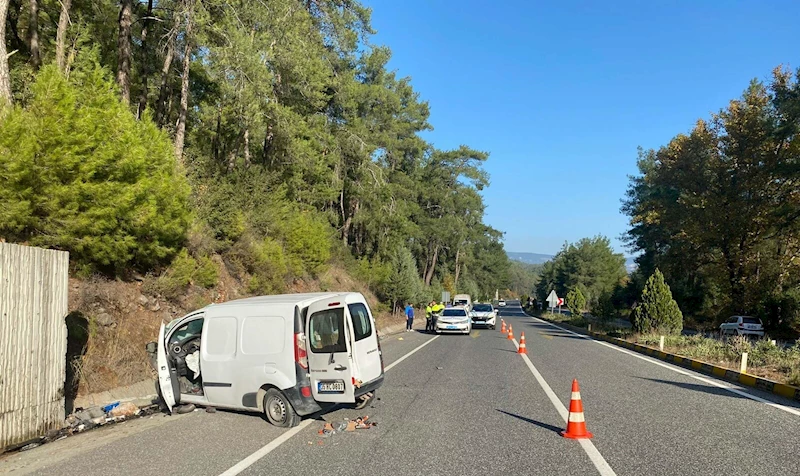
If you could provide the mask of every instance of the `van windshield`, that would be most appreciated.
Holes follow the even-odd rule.
[[[315,353],[327,353],[346,352],[347,348],[345,340],[344,308],[337,308],[316,312],[311,316],[309,325],[311,350]]]

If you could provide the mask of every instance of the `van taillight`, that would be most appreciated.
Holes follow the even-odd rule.
[[[296,333],[295,336],[295,347],[294,345],[295,361],[304,369],[308,369],[308,362],[306,346],[305,337],[305,333]]]

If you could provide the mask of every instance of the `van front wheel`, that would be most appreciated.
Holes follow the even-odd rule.
[[[278,427],[292,427],[296,426],[300,423],[301,419],[294,410],[287,398],[277,389],[272,388],[266,391],[263,404],[264,408],[264,412],[269,422]]]

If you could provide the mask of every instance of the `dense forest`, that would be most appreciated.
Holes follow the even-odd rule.
[[[409,80],[389,68],[390,49],[371,43],[370,10],[353,0],[119,0],[0,0],[0,210],[0,239],[70,251],[74,274],[125,277],[135,272],[162,275],[154,288],[167,296],[190,282],[213,287],[217,271],[209,256],[220,255],[254,293],[281,292],[294,279],[314,275],[333,263],[341,263],[389,302],[423,301],[447,289],[486,297],[509,284],[509,264],[498,231],[483,223],[484,205],[481,192],[490,182],[482,166],[489,154],[466,146],[439,151],[419,135],[430,128],[428,103],[421,99]]]
[[[800,133],[800,72],[795,74],[783,68],[776,68],[768,82],[753,81],[741,96],[707,120],[699,120],[688,133],[680,134],[658,150],[641,150],[638,161],[639,175],[632,178],[622,209],[630,218],[631,227],[625,238],[632,250],[641,253],[638,259],[640,283],[657,269],[661,271],[682,311],[701,321],[712,323],[733,314],[749,314],[761,317],[774,334],[800,328]]]

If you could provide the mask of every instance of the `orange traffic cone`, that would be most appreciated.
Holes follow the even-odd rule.
[[[507,339],[510,340],[514,340],[513,329],[511,325],[512,324],[509,324],[508,331]]]
[[[505,321],[501,319],[501,332],[502,334],[506,334],[507,330],[506,331],[506,326]]]
[[[527,354],[526,343],[525,339],[524,330],[521,334],[520,342],[519,343],[518,354]]]
[[[586,439],[594,437],[590,432],[588,432],[586,427],[578,382],[574,378],[572,385],[572,392],[569,411],[567,429],[560,434],[566,438],[579,439]]]

